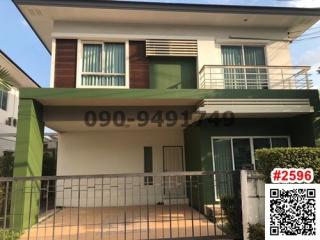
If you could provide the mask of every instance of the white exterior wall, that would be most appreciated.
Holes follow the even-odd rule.
[[[19,95],[19,91],[16,89],[12,89],[8,94],[7,107],[7,111],[0,109],[0,134],[9,134],[16,133],[16,127],[6,125],[6,122],[10,116],[11,117],[17,119],[18,113]],[[14,151],[15,147],[15,138],[9,137],[0,137],[0,155],[2,155],[3,151],[9,150],[10,151]]]
[[[266,59],[267,65],[276,66],[291,66],[292,62],[290,52],[290,44],[285,42],[276,42],[266,46],[265,52],[266,54]],[[293,69],[282,69],[278,68],[280,69],[269,69],[268,74],[269,72],[269,83],[272,89],[289,89],[293,87],[294,87],[294,78],[290,78],[296,73]],[[279,79],[289,79],[285,82],[279,81]]]
[[[57,170],[57,176],[70,175],[82,175],[138,173],[144,173],[144,146],[150,146],[153,150],[153,172],[163,172],[163,146],[184,146],[183,130],[129,130],[127,131],[82,132],[72,133],[59,133],[59,140]],[[160,185],[161,178],[156,178],[154,186],[144,186],[144,177],[127,178],[126,204],[125,201],[124,178],[104,178],[104,183],[103,206],[130,205],[138,205],[147,203],[147,195],[146,191],[149,191],[149,203],[156,203],[162,201],[163,189]],[[90,207],[95,206],[101,206],[102,202],[101,192],[102,184],[102,179],[89,179],[83,178],[81,181],[81,198],[80,205]],[[79,180],[74,180],[73,183],[72,201],[71,198],[71,190],[64,189],[72,184],[70,180],[68,181],[58,181],[57,206],[78,206],[78,195]],[[134,181],[135,187],[131,186]],[[142,199],[138,198],[142,195]]]
[[[68,38],[84,40],[99,41],[117,41],[155,39],[183,39],[198,40],[198,73],[204,65],[217,65],[221,64],[221,45],[226,44],[232,44],[236,45],[241,44],[255,45],[257,44],[266,46],[266,55],[267,65],[281,65],[279,66],[291,65],[290,51],[287,43],[281,42],[233,40],[229,39],[230,36],[234,36],[252,38],[282,39],[287,37],[287,32],[280,29],[260,28],[236,28],[232,27],[228,28],[199,26],[180,26],[170,25],[124,24],[104,23],[106,24],[92,23],[62,22],[55,22],[52,34],[53,38]],[[224,88],[220,83],[219,86],[211,86],[215,88]],[[202,81],[199,77],[198,87]],[[77,79],[81,75],[78,73]],[[220,78],[219,73],[216,78]],[[54,61],[51,65],[54,66]],[[54,49],[51,51],[54,53]]]
[[[202,69],[205,65],[221,65],[222,63],[221,50],[221,45],[217,44],[215,40],[198,40],[198,72],[200,73]],[[216,89],[223,89],[225,85],[219,84],[223,78],[224,77],[223,73],[223,69],[215,68],[211,74],[211,76],[210,74],[212,80],[217,79],[217,82],[212,81],[210,85],[206,85],[206,87],[208,87]],[[199,88],[204,88],[203,84],[204,78],[205,80],[204,75],[200,74],[199,79]],[[206,74],[208,74],[207,71]]]
[[[249,224],[265,224],[265,183],[262,175],[257,173],[258,172],[253,171],[241,170],[241,188],[242,210],[243,234],[244,240],[248,240],[248,230]]]

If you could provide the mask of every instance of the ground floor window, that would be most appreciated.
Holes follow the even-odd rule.
[[[5,110],[6,112],[7,108],[8,96],[8,92],[4,90],[0,89],[0,109]]]
[[[290,138],[285,136],[286,137],[261,137],[212,137],[213,165],[214,171],[227,171],[238,170],[251,167],[255,168],[256,164],[255,150],[263,148],[286,147],[290,147]]]

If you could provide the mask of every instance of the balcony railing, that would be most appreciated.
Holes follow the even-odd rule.
[[[202,89],[312,89],[312,82],[309,77],[311,77],[309,73],[310,67],[306,66],[241,66],[219,65],[204,65],[200,72],[200,81],[199,88]]]

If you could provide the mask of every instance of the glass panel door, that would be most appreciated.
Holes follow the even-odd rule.
[[[288,139],[289,138],[274,138],[270,139],[272,140],[272,148],[281,147],[287,147],[289,146]]]
[[[232,181],[227,177],[231,175],[223,173],[226,171],[232,171],[233,169],[232,150],[231,143],[231,139],[212,139],[213,143],[214,161],[215,179],[216,182],[215,187],[215,193],[216,199],[221,199],[221,197],[226,196],[230,196],[232,193]]]
[[[235,169],[238,170],[244,169],[242,168],[245,167],[251,166],[252,162],[251,149],[250,143],[250,139],[244,138],[242,138],[237,139],[233,139],[233,145],[234,159]]]
[[[266,68],[247,68],[246,71],[247,88],[250,89],[267,89],[268,87],[267,70]],[[250,65],[255,66],[265,66],[265,57],[264,48],[262,47],[249,47],[245,46],[243,52],[244,50],[245,65],[250,66]]]
[[[231,67],[230,68],[226,67],[224,70],[224,74],[225,88],[228,89],[244,89],[246,88],[245,79],[244,69]],[[222,57],[223,65],[238,66],[244,65],[243,60],[242,50],[241,46],[223,46],[222,49]]]
[[[253,141],[254,157],[255,161],[255,165],[258,170],[259,166],[259,162],[256,157],[255,154],[256,150],[259,149],[266,148],[270,148],[271,146],[270,138],[254,138]]]
[[[222,55],[222,59],[223,65],[230,65],[230,68],[225,66],[224,71],[225,88],[232,89],[268,89],[268,82],[267,69],[262,67],[266,65],[264,47],[256,46],[221,46]],[[234,66],[261,66],[258,68],[253,67],[241,68],[237,68]]]

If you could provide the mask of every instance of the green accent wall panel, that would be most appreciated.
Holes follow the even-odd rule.
[[[41,176],[42,172],[43,150],[43,144],[44,124],[42,120],[42,106],[33,100],[20,100],[19,107],[17,134],[16,149],[14,167],[14,177],[18,177]],[[17,230],[22,230],[27,228],[35,223],[39,213],[40,183],[39,181],[35,181],[27,180],[24,182],[18,180],[13,185],[13,189],[11,211],[12,215],[11,220],[12,227]]]
[[[183,58],[177,57],[164,57],[160,58],[156,57],[157,58],[150,58],[150,88],[157,89],[193,89],[197,88],[196,59],[188,57]]]

